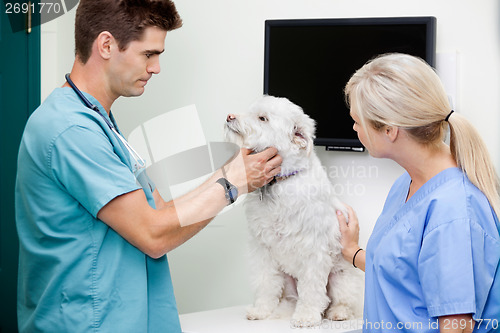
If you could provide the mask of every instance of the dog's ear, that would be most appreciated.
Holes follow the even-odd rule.
[[[313,120],[307,116],[303,115],[298,122],[295,123],[294,129],[292,134],[293,136],[292,142],[297,145],[301,149],[306,150],[308,157],[313,149],[314,144],[314,140],[315,136],[314,137],[315,124]]]

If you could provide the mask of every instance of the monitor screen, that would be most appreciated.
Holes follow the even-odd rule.
[[[284,20],[267,20],[265,24],[265,49],[264,94],[280,97],[285,97],[303,108],[306,113],[317,122],[315,145],[325,145],[328,150],[353,150],[362,151],[363,147],[357,138],[345,99],[343,90],[351,75],[369,60],[380,54],[396,52],[414,55],[424,59],[433,67],[435,60],[435,17],[405,17],[401,18],[324,19]]]

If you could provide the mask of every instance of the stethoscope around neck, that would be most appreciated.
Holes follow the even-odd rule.
[[[94,111],[98,113],[103,119],[106,123],[109,128],[114,132],[117,137],[123,144],[125,146],[129,153],[135,161],[134,174],[136,177],[141,169],[145,168],[146,164],[145,160],[133,149],[127,141],[116,129],[112,122],[108,119],[102,114],[97,106],[91,103],[77,87],[71,79],[69,74],[65,75],[66,80],[71,87],[81,100],[85,106]]]

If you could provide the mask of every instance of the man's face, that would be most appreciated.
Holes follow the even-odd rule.
[[[156,27],[149,27],[145,29],[142,39],[130,42],[125,50],[121,51],[116,49],[110,60],[109,71],[109,85],[111,89],[110,93],[116,98],[123,96],[127,97],[134,96],[139,96],[143,94],[147,83],[153,74],[158,74],[160,70],[159,56],[164,50],[165,39],[167,32]]]

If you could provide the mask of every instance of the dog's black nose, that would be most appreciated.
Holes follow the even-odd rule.
[[[234,120],[235,118],[236,120],[236,116],[233,114],[229,114],[226,119],[227,122],[230,122]]]

